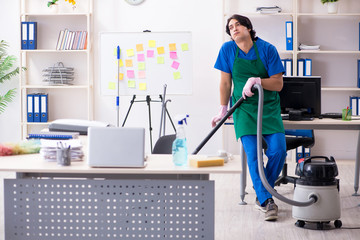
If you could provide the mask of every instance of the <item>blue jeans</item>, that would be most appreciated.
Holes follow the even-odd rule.
[[[268,158],[268,161],[264,170],[266,178],[269,184],[273,187],[283,167],[286,156],[286,146],[285,135],[282,133],[274,133],[276,134],[262,135],[268,147],[265,154]],[[254,187],[256,194],[260,204],[263,204],[267,199],[273,196],[266,190],[261,181],[258,168],[257,149],[257,139],[256,135],[244,135],[241,139],[245,152],[247,156],[247,160],[249,171]]]

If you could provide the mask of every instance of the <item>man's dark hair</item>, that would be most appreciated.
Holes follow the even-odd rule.
[[[230,21],[233,19],[237,20],[240,24],[241,25],[245,27],[250,30],[251,39],[254,41],[257,40],[256,33],[256,31],[254,30],[251,22],[250,19],[244,16],[236,14],[235,14],[228,18],[226,26],[226,33],[231,36],[229,26],[228,26]]]

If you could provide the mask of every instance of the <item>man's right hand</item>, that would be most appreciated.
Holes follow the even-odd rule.
[[[214,117],[213,118],[211,123],[213,128],[214,127],[215,127],[217,123],[218,122],[226,115],[227,111],[227,105],[221,105],[220,108],[219,113]]]

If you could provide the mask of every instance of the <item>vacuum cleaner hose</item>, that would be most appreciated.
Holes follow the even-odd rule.
[[[309,196],[309,200],[305,202],[301,202],[292,200],[285,197],[276,192],[268,182],[265,175],[264,171],[264,167],[262,149],[262,127],[263,105],[263,89],[261,85],[257,84],[255,84],[252,89],[257,89],[259,94],[258,107],[257,131],[257,145],[258,167],[261,180],[264,186],[268,191],[271,194],[278,199],[286,203],[294,206],[303,207],[309,206],[316,202],[318,197],[314,194]]]

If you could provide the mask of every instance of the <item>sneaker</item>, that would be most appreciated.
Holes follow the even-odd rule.
[[[255,205],[255,209],[257,209],[263,212],[264,213],[266,213],[266,206],[262,207],[258,199],[259,198],[256,198]]]
[[[265,216],[265,221],[272,221],[277,220],[278,216],[278,207],[275,203],[273,199],[271,199],[271,198],[267,200]]]

